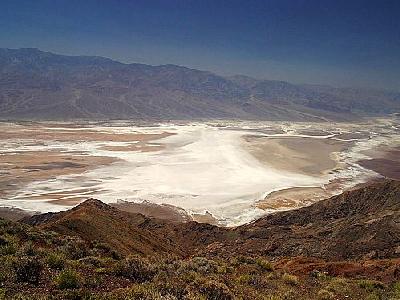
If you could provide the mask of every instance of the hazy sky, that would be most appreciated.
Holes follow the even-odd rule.
[[[58,53],[80,55],[100,55],[127,62],[138,62],[152,64],[162,64],[171,63],[213,71],[222,74],[244,74],[260,78],[287,80],[291,82],[379,87],[400,90],[400,0],[263,0],[222,1],[216,0],[165,0],[161,1],[143,0],[118,1],[72,0],[0,0],[0,48],[34,47]]]

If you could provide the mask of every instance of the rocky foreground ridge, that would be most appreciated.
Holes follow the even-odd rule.
[[[38,295],[63,299],[93,299],[84,297],[90,295],[99,299],[397,299],[400,295],[400,236],[400,181],[387,180],[350,191],[301,209],[269,215],[249,224],[234,228],[225,228],[193,222],[178,223],[147,217],[141,214],[124,212],[94,199],[90,199],[68,211],[27,217],[19,222],[1,221],[0,249],[2,264],[0,275],[7,274],[4,278],[0,276],[1,290],[8,298]]]

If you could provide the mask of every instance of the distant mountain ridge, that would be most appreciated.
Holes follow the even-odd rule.
[[[238,118],[246,119],[287,120],[346,120],[365,115],[379,115],[400,112],[400,93],[362,89],[349,89],[310,85],[297,85],[282,81],[260,80],[244,76],[223,77],[209,72],[173,65],[152,66],[143,64],[126,64],[106,58],[93,56],[73,56],[59,55],[32,48],[21,49],[0,49],[0,119],[161,119],[207,119],[211,118],[230,119]]]

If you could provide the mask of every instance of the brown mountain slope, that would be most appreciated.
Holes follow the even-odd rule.
[[[193,222],[183,223],[174,223],[145,217],[140,214],[133,214],[120,211],[96,200],[89,200],[69,211],[56,214],[35,216],[26,220],[26,222],[67,235],[78,235],[88,241],[98,240],[107,243],[123,254],[131,252],[147,254],[170,253],[186,256],[191,255],[229,256],[233,253],[239,254],[274,257],[286,257],[305,256],[329,260],[391,258],[400,258],[400,182],[388,180],[342,194],[301,209],[273,214],[260,219],[250,224],[231,229]]]
[[[66,212],[35,216],[24,220],[34,226],[0,220],[0,268],[2,291],[5,299],[86,299],[88,295],[101,299],[302,299],[400,299],[399,219],[400,181],[385,181],[354,190],[302,209],[270,215],[247,225],[231,229],[193,222],[175,223],[149,218],[142,215],[122,212],[93,198]],[[97,241],[107,244],[126,258],[100,248]],[[70,239],[69,235],[78,236],[82,239]]]
[[[192,221],[185,223],[172,222],[145,216],[139,213],[131,213],[120,210],[95,199],[89,199],[72,209],[65,212],[40,214],[24,218],[21,222],[46,230],[51,230],[64,235],[75,235],[90,243],[96,241],[108,244],[114,250],[124,255],[135,253],[147,255],[163,254],[167,253],[182,256],[192,255],[209,244],[227,239],[231,230],[229,229]]]
[[[156,235],[149,230],[140,226],[152,220],[140,214],[134,214],[121,211],[95,199],[90,199],[72,209],[64,212],[40,215],[25,219],[24,222],[38,227],[45,230],[51,230],[66,235],[78,236],[89,243],[94,242],[106,243],[113,249],[119,253],[125,255],[131,254],[152,255],[163,254],[167,253],[182,256],[184,252],[181,247],[171,242],[168,238],[161,235]],[[161,220],[157,223],[162,224]]]
[[[268,256],[306,256],[333,260],[371,258],[400,258],[400,181],[387,181],[373,184],[353,191],[349,191],[342,194],[301,209],[274,214],[258,220],[250,224],[238,228],[234,231],[239,237],[234,243],[230,242],[224,244],[220,251],[262,254]]]

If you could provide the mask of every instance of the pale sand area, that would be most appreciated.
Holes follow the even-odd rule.
[[[4,153],[0,155],[0,195],[4,197],[4,195],[13,190],[17,189],[30,182],[48,180],[63,175],[80,174],[90,169],[110,164],[119,160],[118,159],[110,157],[75,155],[53,151],[25,151],[23,152]]]
[[[91,170],[111,165],[117,162],[123,162],[123,160],[113,156],[97,155],[87,152],[96,149],[111,151],[139,151],[144,152],[159,151],[165,147],[152,141],[172,135],[172,133],[165,132],[155,133],[127,133],[116,130],[103,131],[87,128],[78,128],[72,124],[60,124],[54,125],[42,124],[30,124],[20,125],[9,123],[0,123],[0,197],[4,199],[11,199],[15,191],[23,189],[26,185],[34,183],[55,180],[61,176],[80,175]],[[73,206],[98,192],[94,184],[87,183],[85,178],[82,176],[76,180],[82,180],[82,187],[69,191],[51,191],[35,194],[19,195],[19,200],[50,201],[54,204]]]
[[[157,143],[145,142],[141,141],[136,143],[122,146],[113,146],[109,145],[100,147],[99,149],[103,150],[112,151],[119,151],[123,152],[130,151],[135,151],[146,152],[159,151],[165,149],[165,145]],[[161,136],[164,137],[166,136]]]
[[[305,206],[327,198],[332,195],[324,189],[319,187],[293,187],[295,188],[290,188],[273,192],[268,195],[264,200],[260,200],[257,204],[257,207],[263,209],[273,210],[290,209]]]
[[[81,128],[83,129],[68,126],[57,128],[53,128],[43,125],[11,126],[7,126],[7,124],[0,124],[0,140],[16,139],[23,140],[48,141],[48,140],[62,142],[84,141],[89,142],[105,142],[109,141],[116,142],[138,142],[136,141],[144,142],[151,141],[172,135],[172,133],[165,132],[159,133],[130,133],[118,132],[118,130],[107,132],[97,130],[88,128]]]
[[[300,137],[270,137],[246,136],[244,145],[249,152],[260,161],[268,166],[282,171],[282,170],[296,174],[302,174],[310,176],[321,177],[326,175],[341,167],[341,163],[337,154],[349,149],[352,143],[328,138]],[[294,187],[271,192],[263,199],[257,202],[257,207],[262,209],[275,210],[290,209],[305,206],[317,201],[328,198],[334,194],[335,189],[333,184],[327,184],[322,187]],[[322,131],[318,136],[323,136]]]
[[[339,163],[336,154],[345,150],[350,146],[350,142],[339,141],[326,138],[322,139],[309,137],[270,137],[246,136],[244,145],[247,151],[263,163],[278,170],[282,170],[290,172],[303,174],[311,176],[316,176],[323,175],[328,173],[337,167]]]

